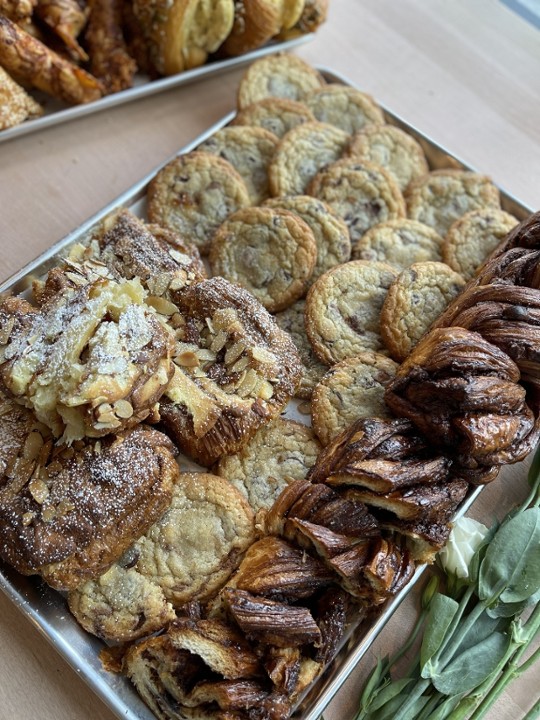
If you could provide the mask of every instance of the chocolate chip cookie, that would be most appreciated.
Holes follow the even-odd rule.
[[[432,228],[420,222],[404,218],[400,218],[375,225],[362,235],[352,249],[352,259],[374,260],[388,263],[401,270],[416,262],[431,261],[442,261],[442,254],[443,238]]]
[[[322,443],[326,445],[348,426],[361,417],[374,417],[387,418],[392,416],[384,402],[384,393],[386,385],[395,375],[397,364],[385,356],[375,352],[364,352],[337,363],[329,370],[315,387],[312,397],[312,420],[315,433]]]
[[[395,360],[402,361],[407,357],[412,349],[437,318],[465,285],[465,279],[444,263],[434,262],[415,263],[401,272],[399,276],[389,288],[381,313],[381,333],[385,346]]]
[[[308,107],[303,103],[283,98],[271,98],[258,101],[238,112],[231,125],[242,125],[261,127],[266,130],[273,133],[276,137],[280,138],[293,128],[302,123],[315,121],[315,117]]]
[[[380,313],[389,288],[398,275],[397,271],[389,264],[379,262],[358,260],[343,264],[332,269],[319,278],[312,286],[306,299],[305,320],[307,335],[316,354],[326,364],[330,365],[367,350],[380,351],[384,349],[381,333]]]
[[[223,223],[214,236],[209,258],[213,274],[221,276],[248,289],[270,312],[283,310],[304,294],[314,269],[317,256],[317,246],[311,229],[299,216],[285,210],[263,207],[240,210]]]
[[[384,115],[382,110],[371,96],[355,88],[339,84],[328,84],[310,94],[305,101],[317,119],[321,122],[333,125],[340,128],[348,134],[353,134],[366,127],[373,124],[381,125],[385,123]]]
[[[195,151],[176,158],[159,171],[149,185],[147,198],[148,204],[148,216],[151,222],[156,223],[179,233],[182,237],[196,245],[203,254],[208,252],[212,236],[218,226],[232,213],[251,204],[246,184],[231,164],[224,159],[208,153]]]
[[[375,225],[387,221],[405,217],[406,212],[404,199],[396,183],[390,174],[382,168],[370,163],[350,158],[339,160],[317,173],[308,187],[307,193],[325,201],[343,219],[349,230],[351,241],[354,245],[366,231]]]
[[[500,199],[498,189],[487,176],[464,170],[446,169],[432,172],[414,181],[408,186],[406,194],[407,213],[410,218],[424,223],[434,228],[440,235],[444,237],[452,224],[467,212],[485,207],[500,208]]]

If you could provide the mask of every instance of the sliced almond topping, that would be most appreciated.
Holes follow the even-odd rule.
[[[270,400],[274,394],[274,390],[272,385],[264,379],[259,388],[258,393],[259,397],[265,400]]]
[[[37,431],[32,431],[27,437],[22,452],[22,457],[28,461],[33,461],[37,459],[44,442],[41,434]]]
[[[230,368],[232,372],[240,372],[244,370],[249,366],[250,360],[249,356],[244,356],[235,362]]]
[[[175,357],[175,362],[179,365],[185,367],[196,367],[200,365],[199,359],[195,353],[191,351],[186,351]]]
[[[48,506],[43,510],[42,514],[42,518],[44,522],[49,522],[53,520],[56,516],[56,510],[57,509],[52,506]]]
[[[171,302],[162,297],[156,296],[150,296],[146,299],[146,303],[155,309],[159,313],[166,316],[171,316],[177,313],[178,309],[175,304]]]
[[[169,321],[170,325],[175,329],[181,328],[185,327],[186,321],[185,323],[185,319],[180,313],[176,312],[171,316],[171,317]]]
[[[26,527],[30,525],[32,521],[35,516],[35,512],[27,512],[23,514],[22,519],[22,523],[24,527]]]
[[[42,479],[38,477],[33,477],[28,486],[30,492],[32,496],[37,503],[42,504],[45,502],[49,495],[49,489],[46,483]]]
[[[269,351],[264,348],[260,347],[254,347],[250,350],[252,358],[259,362],[265,364],[270,364],[275,363],[276,357]]]
[[[216,334],[216,330],[215,329],[211,318],[210,317],[206,317],[205,320],[208,327],[208,328],[212,334]]]
[[[112,410],[112,404],[105,402],[99,405],[95,410],[95,415],[98,421],[102,420],[103,416],[111,414]]]
[[[0,331],[0,344],[6,344],[9,338],[15,323],[15,319],[16,318],[12,317],[7,320],[5,325]]]
[[[246,346],[242,341],[238,341],[227,349],[224,360],[226,365],[230,365],[236,361],[244,351]]]
[[[210,350],[216,353],[220,351],[225,345],[227,341],[228,335],[224,330],[220,330],[217,334],[213,339],[210,345]]]
[[[243,379],[239,385],[237,389],[237,394],[241,397],[245,397],[251,393],[256,386],[258,382],[258,378],[257,374],[254,369],[249,369],[246,373]]]
[[[58,515],[62,516],[67,514],[75,508],[75,506],[70,500],[62,499],[56,509]]]
[[[170,249],[169,252],[170,256],[180,264],[185,266],[191,262],[191,258],[187,255],[175,249]]]
[[[183,272],[182,275],[176,277],[172,279],[169,285],[169,289],[172,291],[179,290],[183,289],[186,285],[187,278],[183,277]]]
[[[115,415],[121,418],[126,419],[130,418],[133,414],[133,407],[127,400],[121,399],[115,402],[113,406]]]

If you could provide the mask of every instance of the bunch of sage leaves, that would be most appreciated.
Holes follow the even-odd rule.
[[[440,578],[433,576],[423,592],[421,612],[408,639],[394,656],[380,659],[368,678],[360,698],[360,708],[355,720],[476,720],[484,716],[511,681],[528,670],[540,656],[540,647],[524,661],[527,651],[540,631],[540,445],[529,470],[530,493],[525,501],[489,530],[475,551],[469,564],[468,577],[462,580],[451,573],[446,577],[445,592],[439,591]],[[403,678],[393,679],[391,671],[421,636],[420,651]],[[539,699],[524,720],[531,720],[540,716],[540,688]]]

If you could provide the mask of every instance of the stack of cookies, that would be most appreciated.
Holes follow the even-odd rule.
[[[40,576],[66,594],[70,610],[84,629],[111,643],[127,643],[121,652],[102,655],[107,667],[127,674],[158,719],[219,718],[285,720],[306,688],[334,657],[348,624],[382,604],[409,581],[417,561],[431,561],[448,537],[451,517],[472,483],[491,481],[502,463],[521,459],[538,437],[537,409],[519,383],[521,362],[529,377],[535,348],[499,350],[498,330],[487,339],[448,324],[465,313],[476,331],[490,332],[467,312],[477,300],[476,283],[500,299],[499,276],[530,304],[538,303],[529,257],[507,266],[502,259],[466,286],[467,308],[455,300],[468,280],[518,221],[500,209],[498,191],[487,177],[459,169],[430,171],[422,147],[414,138],[390,123],[372,98],[350,87],[327,84],[318,72],[296,57],[281,55],[258,60],[246,73],[239,88],[237,118],[191,152],[177,157],[158,172],[147,189],[148,223],[123,208],[109,215],[42,280],[34,282],[30,300],[11,296],[0,303],[0,370],[1,410],[0,556],[23,574]],[[429,382],[453,397],[436,411],[442,440],[435,449],[418,430],[430,423]],[[498,418],[505,429],[505,448],[481,448],[481,427]],[[444,432],[460,416],[460,455],[452,457]],[[293,396],[312,426],[280,416]],[[513,245],[537,246],[536,235],[525,227]],[[450,302],[443,328],[421,340]],[[463,419],[469,401],[485,415]],[[483,399],[483,386],[498,391]]]

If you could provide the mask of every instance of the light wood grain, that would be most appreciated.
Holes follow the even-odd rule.
[[[308,61],[341,72],[393,111],[471,165],[488,174],[507,191],[534,208],[540,207],[540,33],[494,0],[332,0],[329,20],[313,41],[297,52]],[[0,145],[0,277],[4,279],[78,225],[234,107],[236,87],[242,71],[237,71],[175,90]],[[6,598],[0,595],[0,720],[113,720],[113,716]],[[485,521],[509,508],[524,491],[524,468],[512,468],[485,491],[472,513]],[[516,683],[490,716],[490,720],[517,720],[539,695],[540,669],[535,667],[520,683]],[[349,680],[325,714],[326,720],[351,720],[365,663]],[[400,610],[369,655],[371,659],[399,644],[403,631],[413,614],[413,597]]]

